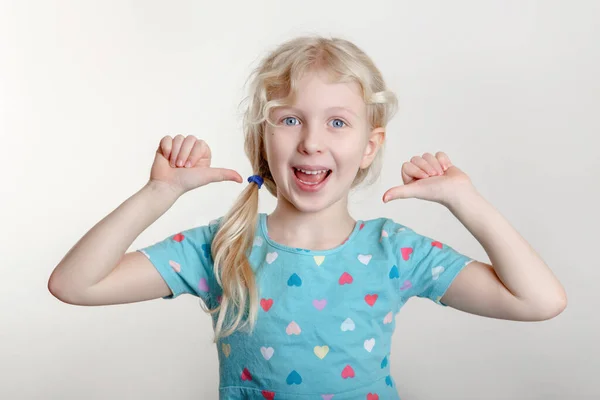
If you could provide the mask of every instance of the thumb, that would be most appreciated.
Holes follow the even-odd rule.
[[[244,182],[240,174],[234,170],[223,168],[208,168],[206,172],[206,178],[211,182],[234,181],[240,183]]]
[[[384,193],[383,198],[384,204],[392,200],[400,199],[404,199],[415,198],[418,192],[418,188],[416,186],[417,182],[413,182],[409,184],[394,187],[389,189]]]

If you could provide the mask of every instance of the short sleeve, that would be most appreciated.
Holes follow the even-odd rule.
[[[218,285],[214,278],[211,248],[212,241],[221,219],[211,221],[208,225],[195,227],[172,235],[159,242],[137,250],[145,255],[152,263],[173,293],[162,298],[167,299],[172,299],[182,294],[190,294],[200,298],[209,306],[216,297],[217,293],[216,289]]]
[[[398,261],[400,291],[403,298],[408,298],[414,296],[429,299],[440,305],[445,306],[440,300],[459,273],[465,266],[474,260],[466,255],[462,254],[446,244],[423,235],[419,234],[410,228],[399,224],[395,224],[395,244]]]

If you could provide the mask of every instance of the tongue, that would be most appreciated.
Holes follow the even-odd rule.
[[[304,182],[317,184],[324,180],[327,175],[327,172],[325,172],[317,174],[307,174],[301,171],[297,170],[295,170],[295,174],[298,178],[299,179]]]

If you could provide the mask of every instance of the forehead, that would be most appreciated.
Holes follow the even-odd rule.
[[[361,116],[365,111],[366,106],[363,99],[360,85],[355,82],[338,82],[332,74],[322,71],[309,71],[302,76],[297,82],[295,88],[295,94],[291,100],[291,106],[308,112],[313,111],[328,109],[346,108],[355,114]]]

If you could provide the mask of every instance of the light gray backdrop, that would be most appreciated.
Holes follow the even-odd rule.
[[[400,109],[389,129],[384,171],[377,185],[357,192],[351,200],[354,218],[390,217],[482,261],[490,262],[481,246],[443,206],[414,199],[381,204],[383,191],[401,183],[400,165],[414,155],[442,150],[470,176],[477,187],[539,252],[567,288],[569,304],[558,318],[540,323],[509,322],[470,315],[420,299],[411,300],[398,316],[391,366],[403,400],[444,399],[600,399],[598,286],[599,213],[600,3],[596,1],[366,1],[222,1],[4,1],[0,3],[0,166],[1,175],[0,390],[1,399],[216,399],[218,391],[218,368],[209,319],[193,296],[126,305],[90,308],[65,305],[51,296],[46,287],[49,274],[79,237],[146,183],[156,147],[163,135],[193,134],[212,145],[215,165],[237,169],[245,177],[252,173],[242,149],[241,121],[237,106],[243,95],[243,84],[256,60],[274,45],[297,34],[312,33],[344,36],[370,53],[399,99]],[[243,186],[220,182],[188,193],[134,242],[131,251],[224,214]],[[259,210],[270,213],[275,200],[263,191]]]

